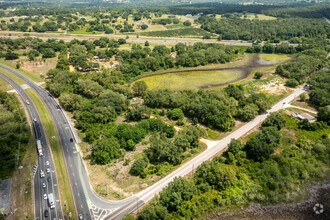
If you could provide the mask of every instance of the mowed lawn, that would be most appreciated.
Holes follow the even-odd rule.
[[[137,81],[145,81],[149,89],[170,89],[177,90],[194,89],[198,89],[202,87],[205,87],[220,84],[226,83],[234,81],[242,76],[242,71],[236,70],[219,70],[215,71],[196,71],[184,72],[170,73],[162,75],[158,75],[147,77]]]

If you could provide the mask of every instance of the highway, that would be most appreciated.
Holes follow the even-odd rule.
[[[74,132],[62,110],[57,108],[58,104],[54,98],[50,96],[48,92],[15,70],[1,64],[0,66],[15,74],[22,79],[39,94],[50,111],[56,125],[64,152],[66,164],[68,171],[78,214],[83,214],[85,219],[121,219],[124,215],[133,211],[151,199],[172,181],[176,177],[186,175],[205,161],[211,158],[226,147],[232,138],[238,139],[260,123],[268,116],[270,112],[274,112],[281,109],[295,98],[305,91],[303,87],[297,89],[291,94],[276,104],[266,113],[258,116],[253,120],[247,123],[221,140],[211,142],[207,149],[199,155],[181,166],[176,170],[153,185],[131,197],[118,201],[108,201],[97,196],[89,183],[88,177],[82,161],[79,149],[75,144],[78,140]],[[74,142],[70,142],[70,138],[74,138]]]
[[[18,93],[22,98],[26,104],[28,110],[32,119],[37,119],[32,121],[34,127],[36,140],[40,140],[42,146],[43,156],[38,156],[38,164],[37,168],[34,173],[34,183],[33,181],[34,189],[35,213],[35,219],[59,219],[63,219],[63,214],[61,208],[57,183],[56,173],[54,169],[54,165],[45,133],[38,113],[33,103],[29,97],[24,90],[9,77],[0,72],[0,76],[10,84]],[[55,200],[55,209],[50,209],[49,205],[46,199],[44,199],[44,194],[54,193]],[[49,217],[45,218],[44,213],[47,209],[49,213]],[[46,176],[41,178],[40,173],[41,169]],[[50,173],[45,172],[47,168],[50,168]],[[46,165],[46,161],[49,161],[49,165]],[[46,180],[50,177],[50,181]],[[45,187],[41,186],[45,183]]]

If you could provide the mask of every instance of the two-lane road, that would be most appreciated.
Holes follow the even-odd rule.
[[[59,196],[59,192],[57,187],[57,183],[56,174],[54,170],[54,165],[50,151],[45,133],[38,113],[33,103],[29,97],[24,90],[9,77],[0,72],[0,76],[4,79],[15,89],[25,102],[27,104],[27,108],[31,116],[34,127],[36,139],[41,141],[43,156],[38,156],[38,166],[34,175],[34,187],[35,215],[36,219],[63,219],[63,216],[60,203]],[[53,209],[50,208],[48,202],[44,197],[45,193],[47,196],[51,193],[53,193],[55,198],[55,208]],[[49,216],[45,218],[45,210],[48,210]],[[41,171],[43,171],[45,176],[41,178]],[[45,172],[48,167],[50,171],[49,173]],[[45,164],[48,160],[49,165]],[[46,179],[51,178],[48,180]]]

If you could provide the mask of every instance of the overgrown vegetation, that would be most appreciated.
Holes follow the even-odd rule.
[[[257,134],[250,136],[245,144],[238,140],[234,140],[229,144],[228,149],[223,155],[215,158],[199,167],[193,177],[189,179],[177,178],[166,188],[149,204],[139,213],[138,219],[191,219],[200,217],[219,207],[241,207],[253,202],[269,203],[273,204],[277,203],[294,201],[303,191],[303,186],[309,181],[322,179],[327,174],[329,153],[327,149],[329,127],[327,126],[314,131],[309,131],[301,128],[296,120],[290,117],[275,112],[265,122],[262,129]],[[285,141],[286,137],[282,134],[289,132],[293,134],[289,142]]]
[[[21,109],[20,104],[17,98],[13,95],[3,91],[0,91],[0,156],[0,180],[6,179],[11,177],[15,169],[17,169],[23,157],[24,157],[25,149],[30,137],[29,130],[24,111]]]

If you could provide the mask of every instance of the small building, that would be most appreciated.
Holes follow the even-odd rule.
[[[303,113],[299,114],[297,113],[293,113],[292,116],[293,117],[297,118],[299,120],[303,120],[307,119],[310,123],[315,122],[318,120],[313,116],[307,113]]]
[[[311,123],[317,121],[317,119],[313,116],[307,113],[301,113],[300,115],[306,119]]]
[[[94,60],[98,60],[99,58],[99,56],[94,56],[93,58]]]

